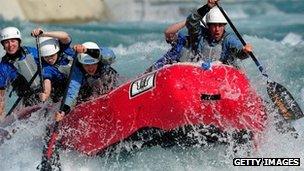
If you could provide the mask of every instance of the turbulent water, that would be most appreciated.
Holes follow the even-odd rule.
[[[227,12],[245,40],[253,44],[255,56],[259,59],[271,79],[285,86],[292,94],[304,111],[304,43],[303,39],[304,35],[304,0],[275,0],[271,1],[249,0],[233,0],[222,3],[223,7]],[[219,146],[215,147],[200,147],[184,148],[180,147],[166,148],[157,147],[145,148],[129,154],[120,153],[112,156],[98,157],[87,157],[72,151],[60,151],[61,163],[64,170],[164,170],[249,170],[255,170],[259,169],[266,170],[304,170],[304,135],[296,139],[289,134],[280,134],[275,131],[274,122],[277,111],[269,112],[269,122],[260,147],[251,157],[291,157],[301,158],[301,167],[265,167],[261,166],[248,168],[242,167],[234,167],[232,163],[232,153],[230,147]],[[30,37],[30,31],[35,27],[40,26],[47,30],[64,30],[72,36],[73,43],[81,43],[87,41],[94,41],[103,46],[107,46],[113,49],[117,57],[114,67],[124,79],[134,78],[141,73],[163,54],[169,47],[165,42],[162,32],[166,26],[175,21],[183,20],[192,8],[199,6],[198,1],[189,3],[185,8],[185,3],[176,1],[168,4],[164,3],[145,5],[145,10],[152,11],[156,8],[166,5],[171,8],[160,8],[165,10],[176,9],[184,9],[175,17],[170,16],[170,20],[165,18],[171,13],[153,13],[153,18],[139,17],[138,21],[128,21],[127,11],[122,22],[109,22],[105,23],[95,22],[83,24],[47,24],[39,25],[32,23],[15,20],[11,21],[0,19],[0,27],[13,26],[19,27],[23,34],[23,44],[34,46],[35,40]],[[0,147],[0,170],[34,170],[40,161],[46,119],[34,116],[25,121],[19,121],[12,126],[19,128],[9,141],[5,141]],[[266,91],[266,80],[259,72],[253,61],[249,59],[242,62],[242,66],[245,70],[253,86],[265,100],[269,101]],[[10,99],[11,105],[15,99]],[[149,17],[149,12],[144,14]],[[137,18],[131,15],[130,18]]]

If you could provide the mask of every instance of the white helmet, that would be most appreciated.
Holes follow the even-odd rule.
[[[206,20],[207,24],[212,23],[221,23],[226,24],[227,22],[227,21],[218,7],[213,7],[206,15]]]
[[[82,44],[82,45],[87,48],[87,52],[85,53],[79,53],[78,56],[78,61],[82,64],[94,64],[98,63],[101,59],[100,50],[99,46],[96,43],[92,42],[86,42]]]
[[[41,56],[44,57],[52,55],[58,52],[59,50],[59,43],[57,39],[50,37],[39,37],[40,51]]]
[[[7,27],[1,30],[1,42],[8,39],[13,39],[15,38],[20,40],[21,42],[21,34],[19,30],[20,29],[18,29],[15,27]]]

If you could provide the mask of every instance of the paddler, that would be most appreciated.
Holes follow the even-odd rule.
[[[207,4],[206,4],[193,13],[189,15],[186,21],[186,25],[190,39],[189,43],[192,55],[184,59],[179,59],[182,61],[198,62],[199,61],[207,62],[220,61],[225,64],[232,65],[238,69],[237,59],[245,59],[249,57],[248,53],[252,52],[252,45],[247,43],[244,47],[239,39],[233,34],[226,32],[225,29],[227,22],[225,18],[219,9],[216,5],[220,0],[207,0]],[[203,19],[205,16],[205,20]]]
[[[47,101],[50,96],[53,102],[58,102],[60,98],[63,94],[67,80],[75,54],[72,48],[70,47],[71,43],[71,38],[67,32],[61,31],[46,31],[41,28],[35,28],[31,35],[35,37],[39,36],[40,54],[42,58],[42,65],[43,87],[44,89],[39,95],[41,101]]]
[[[7,27],[1,30],[0,36],[1,43],[6,53],[2,58],[0,65],[0,120],[4,118],[5,94],[6,90],[12,85],[13,89],[19,97],[23,97],[23,104],[26,106],[34,104],[40,101],[35,96],[35,92],[39,87],[39,78],[36,73],[37,71],[38,60],[37,49],[32,47],[25,46],[21,46],[22,40],[21,33],[19,29],[15,27]],[[30,82],[33,77],[34,81],[31,85]]]
[[[208,69],[210,66],[210,62],[219,61],[225,64],[232,65],[238,69],[237,59],[244,59],[248,58],[248,53],[252,52],[252,46],[250,43],[243,46],[236,36],[225,31],[225,27],[227,23],[225,18],[216,6],[219,0],[207,0],[207,4],[188,16],[187,20],[175,23],[166,28],[165,33],[166,42],[171,44],[172,48],[156,62],[146,71],[149,71],[160,68],[165,65],[180,62],[189,62],[202,63],[202,67]],[[181,30],[186,26],[188,30],[188,35],[186,36]]]
[[[62,120],[63,116],[68,113],[77,102],[81,102],[89,100],[99,96],[108,92],[113,89],[117,86],[117,80],[118,74],[111,66],[115,59],[116,58],[114,53],[111,49],[104,47],[99,47],[96,43],[92,42],[84,42],[86,43],[74,45],[74,49],[77,54],[78,52],[76,65],[74,69],[71,74],[72,74],[71,80],[68,89],[67,96],[64,102],[63,111],[56,112],[56,121]]]

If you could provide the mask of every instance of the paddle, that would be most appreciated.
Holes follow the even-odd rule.
[[[289,121],[298,119],[304,117],[304,115],[299,106],[291,94],[285,87],[278,83],[270,80],[268,76],[264,70],[262,66],[258,60],[254,55],[252,52],[248,54],[250,55],[250,56],[257,66],[259,70],[262,74],[264,76],[267,78],[267,92],[269,96],[273,102],[278,108],[279,109],[279,113],[285,118],[283,119],[289,120]],[[241,42],[245,47],[246,43],[233,24],[221,6],[220,6],[216,3],[217,6],[224,16],[232,29],[235,33]]]
[[[59,123],[57,120],[54,124],[53,128],[53,132],[51,132],[51,134],[50,138],[45,146],[44,145],[42,161],[40,166],[41,166],[40,170],[43,171],[51,171],[52,169],[52,158],[54,151],[56,148],[57,141],[59,133]],[[77,58],[76,57],[77,53],[75,53],[74,59],[71,67],[68,79],[67,86],[65,90],[64,94],[60,107],[60,111],[64,111],[64,102],[67,96],[68,91],[68,87],[71,81],[72,77],[72,72],[75,66]],[[48,128],[47,127],[46,132],[48,132]],[[44,138],[47,139],[48,137]],[[39,166],[38,167],[39,169]]]
[[[38,65],[38,70],[40,79],[41,91],[42,92],[44,92],[44,85],[43,81],[44,82],[42,74],[43,75],[42,61],[41,56],[39,39],[40,36],[38,36],[40,35],[36,36],[35,41],[36,39],[36,46],[38,53],[39,64]],[[42,34],[42,31],[40,31],[40,34]]]

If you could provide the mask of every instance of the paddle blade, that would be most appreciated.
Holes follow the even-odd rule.
[[[52,171],[53,170],[51,165],[50,162],[49,162],[46,160],[42,162],[40,166],[37,167],[38,170],[40,167],[40,171]]]
[[[304,117],[304,115],[301,109],[297,103],[294,99],[289,91],[284,87],[278,83],[274,82],[268,82],[267,85],[267,92],[269,96],[274,103],[278,108],[281,115],[287,120],[295,120]]]

